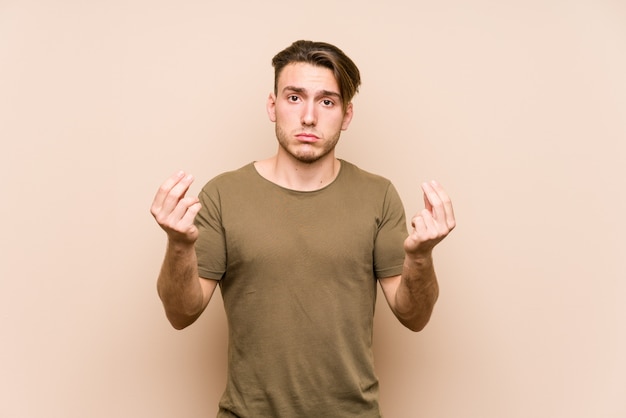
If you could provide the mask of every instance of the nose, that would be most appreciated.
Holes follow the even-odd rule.
[[[307,102],[303,108],[301,119],[302,125],[307,126],[315,126],[317,121],[317,114],[314,103]]]

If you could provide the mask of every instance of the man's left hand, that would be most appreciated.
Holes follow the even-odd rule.
[[[405,251],[408,255],[417,259],[430,257],[432,253],[433,248],[451,232],[455,228],[456,224],[453,208],[451,200],[441,185],[435,181],[421,184],[424,195],[425,208],[411,219],[412,230],[404,243],[404,247]]]

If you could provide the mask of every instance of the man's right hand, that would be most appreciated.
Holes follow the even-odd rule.
[[[151,207],[151,212],[157,222],[167,234],[170,242],[184,244],[194,244],[198,237],[198,230],[194,223],[194,219],[201,207],[198,197],[186,197],[185,195],[194,179],[192,175],[179,171],[164,182],[160,187],[155,197]]]

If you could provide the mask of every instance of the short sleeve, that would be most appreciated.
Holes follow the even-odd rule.
[[[404,248],[404,241],[408,235],[404,207],[397,191],[393,185],[389,182],[382,206],[381,216],[379,220],[374,249],[374,271],[377,278],[384,278],[398,275],[402,273],[405,255]]]
[[[221,279],[226,269],[226,250],[224,230],[222,223],[220,197],[219,189],[214,180],[206,184],[199,195],[199,199],[202,206],[195,219],[195,224],[199,231],[199,237],[195,244],[195,248],[198,262],[198,272],[200,277],[208,279],[219,280]]]

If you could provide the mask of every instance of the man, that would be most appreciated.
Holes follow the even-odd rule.
[[[452,204],[442,187],[435,182],[423,183],[425,208],[412,219],[408,237],[402,204],[392,183],[335,157],[335,148],[342,130],[348,129],[354,110],[351,101],[360,84],[360,74],[354,63],[334,45],[299,40],[274,57],[275,78],[274,90],[267,99],[267,112],[275,127],[279,146],[276,155],[214,178],[202,189],[199,198],[185,196],[194,177],[180,172],[168,179],[157,192],[150,212],[168,235],[168,246],[158,281],[158,292],[172,326],[180,330],[194,322],[202,313],[219,283],[229,326],[228,379],[217,417],[380,417],[377,379],[374,373],[372,350],[373,319],[377,280],[395,316],[408,328],[417,332],[427,324],[439,292],[432,259],[432,250],[455,226]]]

